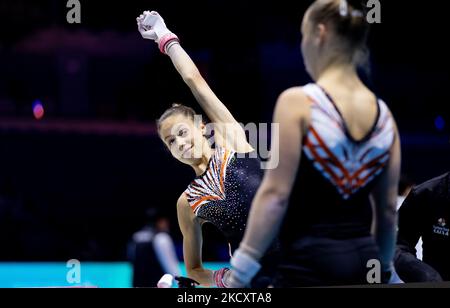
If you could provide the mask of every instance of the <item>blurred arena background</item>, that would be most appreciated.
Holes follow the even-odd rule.
[[[0,286],[64,285],[67,259],[77,259],[86,264],[85,285],[130,287],[131,268],[127,258],[127,247],[132,235],[147,223],[145,212],[150,208],[159,208],[170,218],[172,234],[182,261],[181,237],[176,218],[176,200],[192,178],[192,171],[179,163],[165,150],[156,133],[154,120],[174,101],[197,107],[195,100],[166,57],[151,42],[143,40],[137,31],[135,19],[143,10],[157,10],[163,15],[169,28],[177,34],[216,92],[240,122],[270,122],[276,98],[284,88],[309,82],[301,61],[300,48],[300,20],[310,1],[272,1],[268,2],[204,0],[196,1],[167,0],[127,1],[81,0],[81,24],[67,24],[66,17],[68,10],[66,0],[5,0],[0,6]],[[396,1],[382,1],[382,23],[373,25],[370,41],[371,51],[369,85],[386,101],[397,119],[402,141],[403,172],[417,184],[450,170],[449,57],[449,47],[444,44],[445,12],[426,5],[407,4]],[[218,232],[211,227],[205,240],[204,256],[213,265],[228,261],[228,248]],[[61,270],[64,274],[59,282],[56,277]],[[432,21],[423,17],[434,15]]]

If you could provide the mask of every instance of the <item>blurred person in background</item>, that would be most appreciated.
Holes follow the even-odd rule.
[[[152,208],[147,211],[147,224],[140,230],[133,234],[131,241],[128,246],[128,257],[133,265],[133,287],[156,287],[158,280],[165,274],[170,274],[173,276],[180,276],[179,262],[174,243],[170,234],[170,222],[167,216],[163,215],[157,208]]]
[[[402,205],[399,211],[399,217],[397,247],[395,262],[395,267],[398,274],[404,282],[413,282],[450,281],[450,239],[449,235],[450,221],[450,172],[449,172],[414,187],[408,195]],[[416,246],[420,238],[422,238],[423,244],[423,260],[422,262],[417,254]]]

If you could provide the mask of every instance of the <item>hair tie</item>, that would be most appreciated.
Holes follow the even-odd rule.
[[[348,4],[346,0],[341,0],[340,3],[339,8],[339,12],[342,17],[346,17],[348,14]]]
[[[349,11],[348,2],[345,0],[341,0],[340,3],[339,8],[339,12],[342,17],[347,17],[349,13]],[[359,10],[353,9],[351,13],[351,16],[354,17],[362,17],[364,16],[363,12]]]

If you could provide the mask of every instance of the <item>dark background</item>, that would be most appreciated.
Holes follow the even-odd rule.
[[[81,24],[67,24],[66,0],[23,1],[1,0],[0,5],[0,260],[125,260],[127,240],[146,223],[145,211],[152,207],[160,208],[171,218],[174,238],[180,249],[181,239],[176,219],[176,200],[194,175],[192,170],[174,160],[161,144],[155,131],[154,121],[172,102],[182,102],[200,111],[193,97],[176,72],[168,58],[160,53],[154,43],[142,39],[136,28],[135,18],[144,10],[156,10],[163,16],[168,27],[176,33],[216,93],[240,122],[270,122],[276,98],[286,88],[311,82],[304,71],[300,50],[300,21],[311,1],[226,1],[222,0],[180,1],[115,1],[81,0]],[[369,86],[388,103],[397,121],[402,140],[403,172],[418,183],[448,171],[450,167],[449,58],[447,12],[442,6],[402,1],[381,1],[382,23],[373,25],[369,44],[371,49],[370,76],[364,76]],[[227,259],[223,240],[214,228],[206,227],[205,259]],[[37,100],[44,106],[45,114],[41,120],[34,119],[32,107]]]

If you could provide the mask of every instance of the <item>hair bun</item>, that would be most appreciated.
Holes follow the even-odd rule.
[[[176,108],[182,106],[181,104],[177,103],[173,103],[172,106],[172,108]]]

